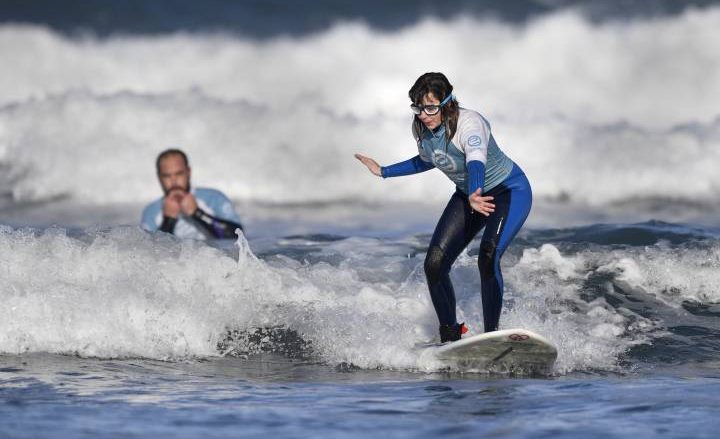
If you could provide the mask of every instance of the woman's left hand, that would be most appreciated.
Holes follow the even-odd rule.
[[[474,193],[470,195],[469,200],[472,209],[488,217],[495,209],[495,205],[490,201],[495,198],[491,196],[482,196],[482,191],[479,187]]]

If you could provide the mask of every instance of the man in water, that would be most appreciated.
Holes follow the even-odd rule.
[[[156,161],[157,176],[165,196],[148,205],[143,211],[141,223],[142,228],[151,232],[159,230],[182,238],[205,239],[232,239],[236,237],[235,230],[243,228],[231,202],[221,191],[208,188],[191,188],[190,183],[191,171],[186,154],[178,149],[168,149],[159,154]]]

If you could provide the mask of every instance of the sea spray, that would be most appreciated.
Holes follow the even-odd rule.
[[[71,234],[62,229],[33,230],[4,228],[0,237],[3,270],[0,351],[7,353],[51,352],[103,358],[138,357],[170,360],[227,354],[217,348],[230,331],[254,331],[259,328],[278,327],[291,332],[312,350],[313,358],[332,365],[349,364],[362,368],[432,371],[443,366],[425,355],[417,346],[436,340],[437,325],[422,271],[423,252],[416,253],[414,238],[395,241],[366,238],[337,239],[329,242],[300,237],[284,240],[313,249],[313,260],[292,258],[282,254],[282,247],[265,259],[256,258],[242,235],[237,240],[239,258],[200,242],[179,239],[163,234],[149,234],[136,227],[122,227]],[[618,357],[626,348],[644,341],[652,326],[630,309],[614,306],[601,297],[586,297],[586,273],[581,256],[564,255],[550,245],[539,249],[527,248],[522,258],[504,268],[506,281],[505,309],[500,325],[505,328],[520,326],[541,333],[559,347],[558,372],[589,368],[614,369]],[[482,330],[482,310],[475,257],[464,253],[452,272],[458,297],[460,315],[475,332]]]

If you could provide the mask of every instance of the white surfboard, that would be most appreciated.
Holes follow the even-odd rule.
[[[529,330],[517,328],[480,334],[464,338],[455,342],[447,343],[435,347],[435,356],[439,359],[460,370],[468,371],[531,374],[546,374],[550,373],[557,357],[557,350],[555,346],[543,337]]]

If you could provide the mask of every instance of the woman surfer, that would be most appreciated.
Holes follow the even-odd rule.
[[[481,241],[478,263],[481,280],[481,289],[485,332],[497,330],[501,311],[503,295],[503,281],[500,265],[500,258],[525,221],[531,209],[532,199],[531,187],[523,171],[500,150],[493,137],[489,122],[477,112],[461,107],[452,93],[453,87],[443,73],[426,73],[419,77],[409,92],[413,114],[412,131],[419,151],[418,155],[408,160],[382,168],[374,159],[358,154],[354,154],[373,174],[385,178],[409,175],[437,168],[446,174],[455,184],[456,188],[435,228],[425,259],[424,268],[432,301],[439,320],[441,342],[459,340],[467,328],[456,321],[456,300],[449,274],[455,260],[481,229],[485,228]]]

